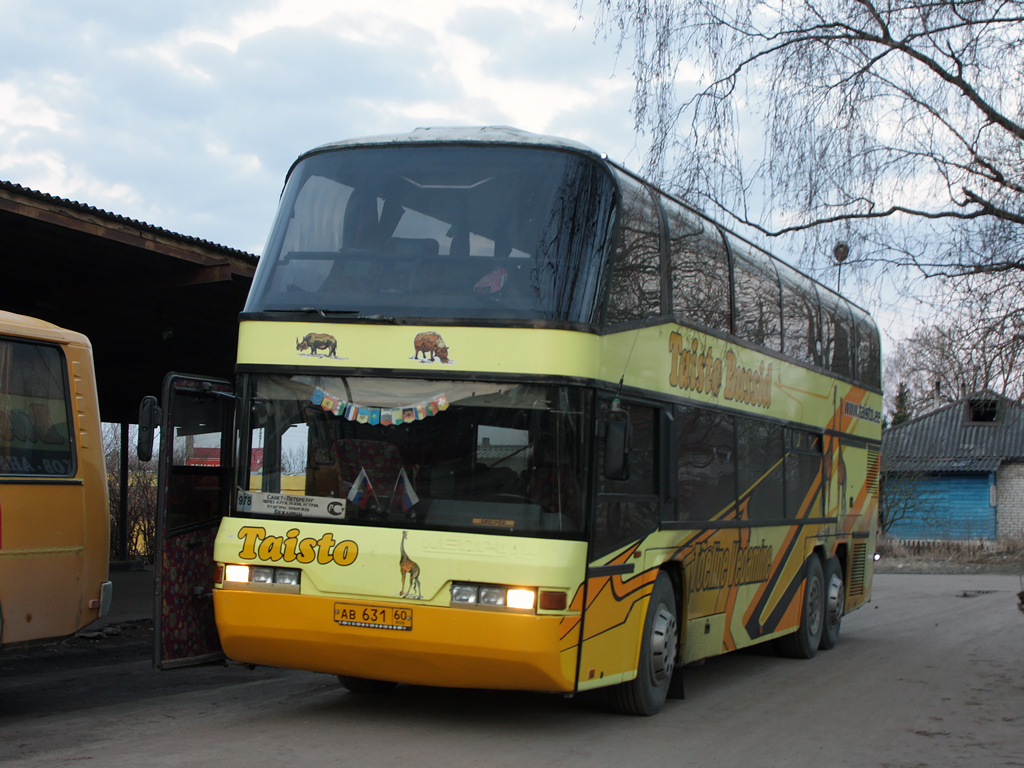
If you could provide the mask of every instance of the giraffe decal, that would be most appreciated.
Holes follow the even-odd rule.
[[[843,446],[840,444],[838,452],[838,460],[836,476],[837,480],[840,508],[840,514],[844,516],[847,514],[847,474],[846,465],[843,456]]]
[[[400,564],[401,576],[401,590],[398,596],[410,598],[422,599],[419,579],[420,571],[420,566],[407,555],[405,545],[408,535],[408,531],[403,531],[402,534]],[[408,589],[406,586],[406,581],[408,575]]]

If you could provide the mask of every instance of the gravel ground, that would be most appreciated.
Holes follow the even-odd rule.
[[[5,768],[208,768],[279,768],[283,765],[478,768],[542,768],[694,765],[703,768],[1021,768],[1024,764],[1024,672],[1020,661],[1024,616],[1017,609],[1018,575],[907,573],[876,576],[871,603],[843,618],[840,644],[808,661],[780,658],[767,646],[717,657],[686,669],[686,700],[671,700],[658,717],[637,718],[614,715],[601,696],[582,694],[571,699],[550,695],[401,686],[383,696],[348,694],[332,676],[230,664],[154,672],[147,654],[152,636],[148,621],[128,621],[101,627],[100,637],[78,636],[20,661],[0,654],[0,762]]]

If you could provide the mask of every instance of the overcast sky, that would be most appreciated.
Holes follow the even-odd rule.
[[[578,11],[571,0],[183,0],[167,4],[117,0],[0,0],[0,179],[84,203],[181,233],[259,254],[263,248],[286,170],[300,152],[329,141],[435,125],[505,125],[577,139],[636,170],[643,160],[628,110],[633,92],[628,53],[617,60],[614,41],[596,37],[591,2]]]
[[[0,179],[80,202],[189,236],[259,254],[267,237],[285,174],[299,153],[327,142],[429,126],[501,124],[578,140],[636,171],[642,166],[644,140],[635,138],[629,109],[633,91],[630,50],[617,55],[615,42],[596,35],[593,14],[598,0],[178,0],[166,3],[117,0],[0,0]],[[883,330],[903,337],[906,315],[877,306],[846,280],[845,292],[875,311]]]

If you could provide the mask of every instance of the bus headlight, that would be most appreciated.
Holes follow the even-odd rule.
[[[301,570],[292,568],[280,568],[268,566],[252,566],[241,564],[225,564],[222,571],[218,568],[218,583],[222,583],[227,588],[239,588],[243,585],[252,586],[256,585],[272,587],[277,586],[286,587],[286,591],[297,591],[301,582]],[[222,572],[224,581],[219,578]]]
[[[300,583],[300,572],[298,569],[276,568],[274,576],[274,583],[278,584],[297,585]]]
[[[506,605],[506,589],[502,587],[492,586],[481,586],[479,589],[479,602],[481,605],[502,606]]]
[[[274,573],[275,569],[271,567],[252,567],[249,580],[254,583],[274,583]]]
[[[509,608],[521,610],[533,610],[535,605],[536,597],[536,591],[527,589],[512,588],[507,591],[506,602]]]
[[[476,585],[456,583],[453,583],[451,590],[451,598],[453,603],[456,602],[466,604],[477,604],[479,597],[479,589]]]
[[[224,580],[230,582],[241,582],[248,583],[250,579],[250,567],[246,565],[228,564],[224,570]]]
[[[532,589],[502,585],[467,583],[469,582],[454,582],[451,587],[451,604],[464,606],[475,605],[483,607],[504,608],[521,611],[534,611],[536,604],[536,590]]]

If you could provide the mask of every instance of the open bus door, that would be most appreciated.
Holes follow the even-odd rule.
[[[146,398],[140,410],[140,458],[144,458],[144,442],[148,439],[151,453],[153,427],[160,427],[159,478],[156,521],[154,635],[154,666],[164,669],[213,661],[223,658],[214,618],[212,591],[215,575],[213,547],[220,520],[227,513],[232,492],[232,426],[235,401],[229,381],[169,373],[164,380],[161,407],[157,409],[155,398]]]

